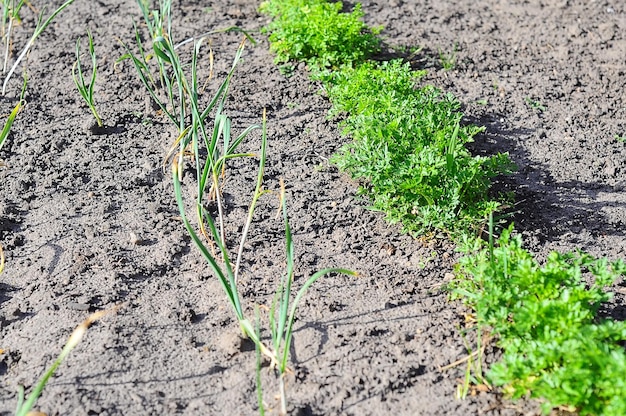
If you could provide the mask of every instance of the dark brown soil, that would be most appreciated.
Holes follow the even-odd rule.
[[[97,323],[52,379],[36,407],[50,415],[256,414],[255,354],[241,338],[226,297],[184,231],[178,216],[169,175],[162,172],[161,162],[176,134],[165,118],[154,111],[130,64],[114,65],[124,51],[118,40],[133,43],[133,22],[142,20],[135,1],[77,1],[51,24],[35,44],[27,64],[29,79],[27,101],[0,156],[9,166],[0,172],[0,240],[7,257],[6,271],[0,276],[0,413],[8,414],[14,409],[18,384],[32,386],[58,353],[74,327],[92,312],[124,303],[120,312]],[[461,401],[454,394],[467,366],[443,367],[467,356],[474,334],[464,330],[467,311],[441,288],[451,277],[456,254],[452,243],[419,241],[399,233],[355,196],[357,185],[327,162],[345,140],[326,116],[329,104],[301,64],[289,78],[277,70],[260,29],[268,20],[257,13],[258,3],[242,0],[191,1],[174,1],[177,40],[234,24],[249,30],[259,43],[247,49],[234,81],[227,110],[237,131],[260,121],[263,108],[268,108],[269,144],[267,188],[277,189],[280,177],[287,183],[289,210],[295,239],[298,285],[315,270],[333,265],[359,270],[360,278],[337,276],[320,279],[307,294],[299,312],[291,358],[294,375],[288,379],[289,410],[295,415],[527,415],[539,413],[534,401],[508,402],[497,392],[480,392]],[[515,192],[514,220],[530,248],[542,258],[550,249],[580,249],[611,258],[624,257],[626,144],[615,138],[626,136],[626,9],[622,1],[585,0],[365,1],[363,7],[368,25],[385,25],[384,38],[390,46],[422,47],[411,62],[429,70],[427,81],[455,94],[463,104],[467,121],[487,127],[474,145],[475,153],[509,151],[520,172],[495,184],[497,189]],[[275,218],[276,198],[268,195],[261,203],[247,248],[241,289],[247,306],[270,303],[284,264],[282,223]],[[107,127],[98,132],[70,77],[76,39],[88,28],[94,33],[100,70],[95,97]],[[256,164],[251,158],[231,164],[225,193],[233,245],[249,201]],[[232,33],[213,36],[218,81],[230,64],[241,36]],[[27,10],[13,45],[15,55],[32,33],[35,16]],[[0,101],[0,112],[7,115],[16,103],[21,81],[17,75]],[[271,370],[263,368],[265,401],[276,415],[276,385]],[[620,288],[607,313],[621,320],[625,305]],[[449,54],[457,44],[454,69],[443,70],[438,49]],[[243,146],[248,151],[258,150],[258,134]],[[498,353],[489,345],[486,360],[493,361]]]

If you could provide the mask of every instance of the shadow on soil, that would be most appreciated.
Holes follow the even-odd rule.
[[[620,222],[611,221],[601,210],[609,205],[623,208],[626,204],[615,202],[598,201],[601,193],[609,194],[616,191],[614,187],[596,182],[568,181],[560,182],[553,178],[546,166],[531,160],[523,142],[533,131],[529,129],[508,129],[499,122],[501,115],[486,115],[478,117],[466,117],[465,121],[480,126],[485,126],[487,130],[477,136],[475,142],[470,147],[474,154],[486,156],[501,152],[508,152],[519,170],[509,176],[496,178],[492,189],[494,193],[513,193],[515,197],[514,207],[510,210],[507,222],[513,221],[517,230],[523,234],[532,236],[538,239],[540,244],[557,242],[566,234],[577,234],[584,230],[589,231],[593,236],[606,235],[621,237],[625,235]]]

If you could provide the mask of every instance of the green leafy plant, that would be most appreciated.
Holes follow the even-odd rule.
[[[37,400],[43,391],[49,380],[54,374],[56,370],[67,357],[70,353],[80,342],[92,324],[106,315],[116,312],[119,308],[119,306],[108,310],[100,311],[93,313],[78,326],[75,328],[62,350],[53,363],[44,374],[26,399],[24,401],[24,389],[21,385],[18,394],[18,402],[15,413],[16,416],[27,416],[29,415]]]
[[[355,69],[344,69],[325,78],[328,95],[333,105],[331,115],[344,115],[343,132],[353,139],[331,159],[334,163],[357,179],[364,180],[359,192],[370,197],[374,209],[385,212],[389,221],[402,223],[404,230],[417,235],[437,230],[445,231],[454,236],[474,231],[481,227],[490,213],[500,209],[501,202],[487,198],[491,177],[510,172],[514,167],[506,154],[484,157],[472,156],[465,146],[483,129],[473,126],[461,126],[462,115],[458,110],[460,106],[454,97],[429,86],[417,88],[416,83],[425,72],[411,70],[409,64],[397,60],[380,64],[366,63]]]
[[[362,12],[358,3],[351,14],[341,13],[343,6],[340,2],[331,3],[324,0],[279,0],[262,3],[261,10],[275,18],[266,28],[277,63],[298,60],[314,65],[314,79],[322,81],[333,106],[330,115],[345,117],[342,130],[353,139],[331,161],[363,182],[359,192],[372,199],[372,208],[386,213],[389,221],[402,223],[404,230],[416,235],[441,230],[454,236],[475,231],[483,225],[488,214],[501,208],[501,202],[488,198],[490,179],[497,175],[511,172],[515,168],[505,153],[489,157],[473,157],[465,146],[483,129],[472,126],[461,126],[462,115],[458,110],[460,105],[453,97],[430,86],[416,88],[416,82],[425,72],[411,70],[410,66],[398,60],[378,64],[363,61],[378,49],[380,42],[376,37],[378,30],[368,31],[361,22]]]
[[[380,50],[380,41],[376,36],[383,28],[368,28],[362,21],[363,14],[360,4],[356,4],[351,13],[342,13],[343,6],[342,2],[328,2],[324,0],[270,0],[261,4],[260,10],[274,18],[263,30],[269,34],[270,48],[276,55],[275,63],[283,63],[293,60],[306,62],[316,69],[335,68],[354,65],[363,61]]]
[[[504,351],[502,359],[491,367],[489,377],[495,385],[502,386],[515,398],[529,394],[545,399],[544,411],[560,406],[571,406],[583,415],[626,415],[626,382],[622,379],[626,366],[626,353],[622,345],[626,338],[626,323],[597,319],[599,306],[612,297],[605,289],[621,275],[626,274],[626,263],[619,261],[610,263],[604,259],[596,259],[584,253],[550,253],[544,265],[540,265],[529,252],[523,249],[520,236],[512,237],[512,226],[503,231],[497,242],[482,249],[477,241],[473,243],[469,254],[459,261],[459,277],[453,284],[453,292],[463,297],[476,312],[476,319],[480,328],[489,328],[498,338],[498,344]],[[586,282],[585,275],[594,276],[590,284]]]
[[[5,78],[2,88],[2,95],[5,95],[7,85],[12,75],[20,63],[34,44],[36,40],[58,14],[74,2],[74,0],[68,0],[60,6],[44,21],[43,18],[45,11],[45,7],[38,17],[35,29],[31,37],[16,60]]]
[[[622,143],[626,143],[626,135],[616,135],[614,136],[615,140],[616,140]]]
[[[92,70],[90,79],[87,83],[84,77],[80,60],[80,38],[77,39],[76,46],[76,60],[72,69],[72,76],[79,92],[87,104],[94,116],[99,127],[103,126],[102,121],[96,109],[93,96],[95,83],[97,72],[97,60],[94,47],[93,38],[90,31],[87,31],[88,39],[88,50],[91,60]]]

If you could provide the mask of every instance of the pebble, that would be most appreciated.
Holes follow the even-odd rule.
[[[84,303],[74,302],[68,302],[67,305],[68,309],[80,311],[87,311],[90,309],[90,305]]]
[[[130,232],[129,235],[129,240],[132,245],[136,245],[138,246],[143,244],[143,240],[139,237],[138,237],[136,233],[132,232]]]

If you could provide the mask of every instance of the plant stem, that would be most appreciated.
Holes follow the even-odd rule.
[[[279,383],[280,405],[280,415],[282,416],[287,415],[287,401],[286,396],[285,379],[285,375],[284,373],[279,375]]]

